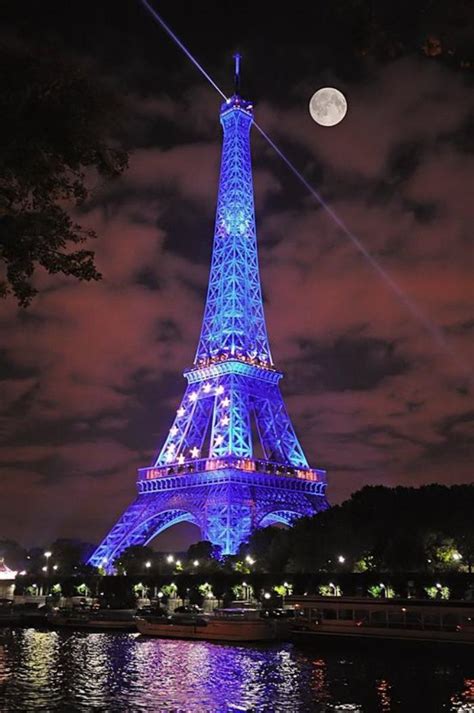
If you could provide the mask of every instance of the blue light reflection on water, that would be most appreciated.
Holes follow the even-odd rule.
[[[200,712],[260,711],[334,713],[345,711],[357,713],[390,713],[394,711],[474,711],[474,672],[467,660],[431,655],[388,656],[362,650],[346,651],[343,644],[332,650],[301,649],[288,644],[260,645],[223,645],[206,642],[147,639],[134,634],[74,633],[43,631],[31,629],[9,631],[0,629],[0,711],[7,713],[14,711],[111,711],[119,713],[129,711]]]

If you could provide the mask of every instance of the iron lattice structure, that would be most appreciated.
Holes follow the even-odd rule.
[[[290,524],[298,517],[314,514],[328,507],[325,496],[326,476],[325,471],[310,468],[287,413],[279,388],[281,373],[275,369],[270,351],[264,316],[258,264],[250,148],[250,131],[253,119],[252,105],[236,94],[222,105],[220,116],[224,135],[212,261],[203,324],[193,367],[185,372],[188,385],[165,442],[154,464],[139,470],[137,498],[125,512],[91,557],[90,564],[111,570],[114,561],[127,546],[147,543],[164,530],[179,522],[188,521],[200,526],[202,538],[221,546],[224,554],[234,553],[254,528],[278,522]]]

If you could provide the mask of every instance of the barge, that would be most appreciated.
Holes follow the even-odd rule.
[[[474,603],[463,601],[381,599],[299,596],[290,596],[286,601],[294,607],[296,615],[291,633],[293,640],[307,640],[319,638],[340,638],[366,640],[387,640],[444,643],[470,645],[474,645]]]

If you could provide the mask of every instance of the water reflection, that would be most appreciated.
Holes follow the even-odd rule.
[[[391,711],[391,687],[388,681],[384,679],[380,679],[380,680],[376,682],[376,687],[379,700],[380,704],[380,711],[387,712]]]
[[[464,680],[464,689],[459,693],[451,697],[451,710],[457,713],[474,713],[474,678],[470,677]]]
[[[298,649],[290,644],[247,646],[221,645],[204,642],[146,639],[135,634],[63,633],[29,630],[0,630],[0,711],[14,711],[112,711],[117,712],[142,711],[215,713],[237,711],[260,711],[332,713],[347,711],[355,713],[388,713],[401,710],[447,710],[474,713],[474,679],[466,661],[448,659],[442,664],[437,654],[409,656],[371,654],[361,651],[332,650]]]

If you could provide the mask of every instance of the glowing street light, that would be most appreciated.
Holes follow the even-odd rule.
[[[199,565],[199,559],[198,561],[197,559],[193,561],[193,565],[194,567],[198,567]]]
[[[341,565],[342,564],[344,563],[346,558],[342,555],[339,555],[338,557],[338,561]]]
[[[47,572],[48,568],[47,566],[43,566],[42,569],[43,572]]]
[[[264,593],[264,597],[267,601],[268,600],[271,598],[271,594],[267,592]]]
[[[58,566],[59,565],[55,564],[52,569],[55,571],[59,570],[58,569]]]
[[[167,563],[173,563],[174,561],[174,556],[170,554],[166,558]]]
[[[51,556],[52,556],[52,552],[50,551],[46,551],[44,552],[44,556],[48,561]]]
[[[145,566],[148,570],[151,566],[151,563],[152,562],[148,561],[145,564]]]
[[[245,561],[250,565],[251,565],[255,564],[256,560],[254,559],[249,555],[248,554],[245,558]]]

